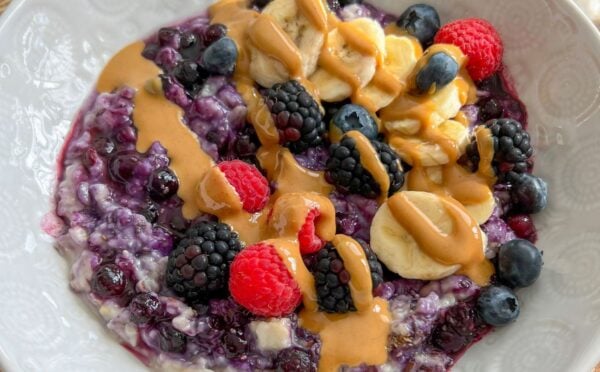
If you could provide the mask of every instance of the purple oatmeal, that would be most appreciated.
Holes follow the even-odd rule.
[[[234,371],[447,371],[467,349],[495,327],[513,322],[520,312],[514,289],[531,285],[538,277],[542,259],[534,245],[536,234],[530,215],[546,207],[546,183],[531,174],[533,161],[525,107],[518,98],[501,63],[503,45],[493,26],[482,20],[461,20],[442,26],[434,8],[415,4],[398,17],[357,1],[279,0],[256,2],[249,8],[241,2],[221,0],[201,15],[175,26],[163,28],[142,43],[131,44],[114,58],[100,78],[97,91],[79,113],[64,147],[60,164],[55,213],[64,224],[56,236],[59,251],[72,262],[70,287],[95,309],[122,344],[148,366],[161,370]],[[476,33],[492,44],[479,45],[487,62],[478,61],[463,30]],[[132,61],[122,71],[114,65],[125,55]],[[149,105],[163,108],[147,116]]]

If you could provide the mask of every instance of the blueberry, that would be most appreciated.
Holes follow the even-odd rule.
[[[149,201],[140,212],[140,214],[144,216],[148,222],[153,223],[157,221],[160,214],[160,208],[155,202]]]
[[[317,370],[311,358],[310,354],[306,351],[299,348],[289,348],[281,350],[277,355],[276,360],[276,372],[313,372]]]
[[[125,274],[121,268],[114,264],[108,264],[101,267],[93,273],[91,280],[91,287],[93,292],[99,297],[104,298],[119,296],[124,293],[127,286],[127,279]]]
[[[522,212],[529,213],[538,213],[546,207],[547,203],[548,190],[546,182],[540,178],[530,174],[524,173],[518,178],[516,180],[511,191],[511,196],[513,201]]]
[[[171,28],[161,28],[158,32],[158,39],[160,46],[169,46],[177,48],[180,42],[181,34],[177,29]]]
[[[125,183],[129,181],[132,177],[135,169],[142,160],[141,155],[134,151],[123,151],[117,153],[111,157],[109,164],[109,174],[113,180],[118,182]]]
[[[501,286],[490,286],[483,289],[477,301],[477,309],[480,316],[485,323],[495,326],[502,326],[513,322],[518,316],[520,312],[520,307],[518,299],[513,291],[507,287]]]
[[[162,315],[163,307],[157,296],[151,293],[142,293],[133,298],[128,306],[130,313],[130,319],[137,324],[145,324],[159,316]]]
[[[148,185],[148,189],[151,198],[157,201],[161,201],[167,199],[172,196],[176,194],[179,184],[177,177],[170,169],[166,168],[159,168],[158,170],[154,171],[150,177]]]
[[[191,88],[199,80],[200,76],[198,69],[198,64],[192,61],[188,60],[183,60],[177,64],[173,71],[175,77],[183,86],[187,88]]]
[[[227,28],[225,25],[218,23],[209,26],[204,33],[203,38],[205,46],[209,46],[218,40],[226,36],[227,32]]]
[[[235,65],[238,53],[237,47],[234,41],[228,37],[222,37],[206,48],[206,49],[202,58],[202,66],[208,71],[215,74],[225,75],[233,72]]]
[[[247,345],[248,341],[243,338],[243,332],[232,329],[223,335],[221,340],[224,347],[226,356],[231,358],[234,357],[239,356],[246,352]]]
[[[409,7],[401,15],[397,21],[397,25],[398,27],[407,31],[407,33],[417,38],[424,47],[431,45],[434,37],[440,27],[440,18],[435,8],[425,4],[417,4]]]
[[[438,91],[452,81],[457,76],[459,68],[458,64],[452,57],[445,53],[440,52],[432,55],[427,62],[416,75],[416,84],[417,90],[421,93],[428,93],[432,94]]]
[[[163,322],[158,325],[159,337],[159,345],[162,350],[168,352],[179,353],[183,353],[186,348],[187,340],[185,334],[184,334],[177,330],[168,322]]]
[[[154,60],[160,50],[160,46],[157,44],[150,43],[152,44],[146,44],[142,52],[142,56],[150,60]]]
[[[113,154],[116,150],[116,144],[110,137],[100,136],[95,138],[93,142],[94,147],[99,155],[106,156]]]
[[[347,104],[343,106],[336,112],[331,121],[332,126],[331,128],[333,140],[341,138],[344,133],[354,130],[357,130],[370,139],[376,139],[378,134],[378,128],[376,123],[368,111],[361,106],[353,104]]]
[[[534,283],[540,275],[543,263],[541,252],[529,241],[521,239],[515,239],[501,245],[498,254],[498,277],[501,282],[512,288],[526,287]]]

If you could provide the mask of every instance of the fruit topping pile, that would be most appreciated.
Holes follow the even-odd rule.
[[[131,88],[100,94],[83,121],[83,135],[69,144],[64,180],[59,187],[57,213],[71,228],[63,239],[69,245],[85,244],[73,268],[73,289],[88,294],[114,330],[148,361],[160,351],[180,361],[202,360],[202,367],[287,371],[315,371],[334,342],[346,346],[334,324],[368,325],[375,336],[370,348],[382,338],[389,365],[400,370],[446,370],[472,344],[492,328],[515,322],[522,308],[515,290],[533,285],[541,273],[543,261],[531,215],[546,209],[549,189],[542,179],[532,174],[535,153],[524,107],[504,79],[502,38],[496,29],[485,20],[470,18],[442,24],[435,8],[424,4],[412,5],[396,18],[358,0],[305,1],[288,0],[254,1],[249,8],[223,0],[210,9],[211,19],[202,16],[180,26],[164,28],[146,43],[141,55],[162,73],[144,87],[165,105],[176,105],[182,124],[207,157],[206,166],[191,158],[183,165],[170,157],[175,149],[155,141],[145,153],[137,152],[136,140],[142,132],[133,119],[142,107]],[[194,190],[194,215],[184,214],[184,190]],[[184,181],[190,174],[197,176],[192,187]]]

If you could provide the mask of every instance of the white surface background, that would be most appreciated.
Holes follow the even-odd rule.
[[[55,159],[78,107],[92,88],[95,77],[109,57],[123,45],[166,23],[198,12],[205,2],[201,0],[65,0],[61,1],[15,0],[0,23],[0,317],[0,364],[8,371],[83,372],[142,371],[146,369],[107,334],[100,323],[68,289],[68,270],[62,259],[52,248],[52,240],[40,231],[40,221],[48,209],[53,184]],[[516,324],[494,333],[471,349],[454,371],[589,371],[600,356],[600,222],[600,39],[593,27],[569,2],[561,0],[447,1],[428,1],[437,6],[444,22],[466,16],[477,16],[489,19],[499,30],[506,44],[506,60],[520,94],[529,109],[532,134],[538,145],[537,173],[550,181],[551,201],[548,210],[538,219],[541,237],[539,245],[545,252],[545,269],[537,284],[519,293],[523,304],[522,315]],[[376,2],[399,14],[411,1],[381,0]]]

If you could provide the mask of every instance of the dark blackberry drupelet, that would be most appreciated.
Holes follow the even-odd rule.
[[[191,304],[202,300],[204,296],[216,293],[226,289],[229,271],[229,265],[238,252],[242,249],[242,245],[236,232],[232,231],[230,225],[211,221],[207,222],[203,221],[191,226],[186,232],[185,236],[170,254],[168,260],[166,278],[167,285],[178,295],[184,298]]]
[[[351,295],[349,284],[351,278],[349,272],[345,269],[343,261],[332,244],[328,243],[325,247],[320,250],[312,261],[310,269],[313,273],[317,292],[317,297],[320,310],[330,313],[345,313],[351,311],[356,311]],[[366,244],[360,243],[364,250],[370,267],[372,284],[374,289],[382,283],[383,270],[381,265],[374,254]]]
[[[345,135],[338,144],[332,144],[330,148],[330,158],[327,163],[326,179],[333,184],[342,192],[354,194],[359,194],[369,198],[375,198],[381,193],[380,186],[366,169],[362,166],[359,152],[356,148],[356,140]],[[389,176],[390,184],[388,195],[390,196],[399,190],[402,186],[404,182],[404,175],[400,160],[394,151],[385,143],[375,140],[371,140],[371,144],[378,154],[380,160]]]
[[[280,143],[289,148],[293,153],[299,153],[311,147],[315,147],[323,144],[323,139],[326,129],[318,104],[299,82],[292,80],[284,83],[276,84],[265,91],[265,100],[268,107],[271,112],[279,134],[280,139]]]
[[[529,135],[518,121],[511,119],[493,119],[483,124],[491,130],[494,143],[494,154],[493,165],[500,182],[512,182],[516,180],[519,174],[527,172],[529,167],[528,161],[533,154],[533,148],[531,144]],[[475,169],[477,169],[480,158],[476,140],[473,140],[467,147],[466,152],[469,159]]]

